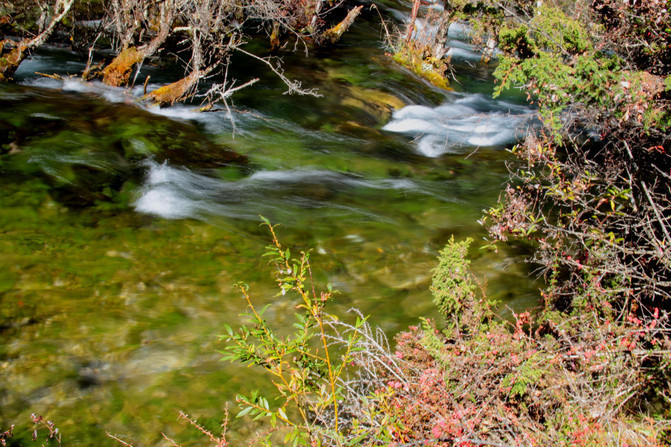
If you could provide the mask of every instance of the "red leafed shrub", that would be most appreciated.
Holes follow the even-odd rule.
[[[467,337],[456,337],[454,330],[441,331],[430,321],[399,335],[397,351],[404,359],[403,373],[407,383],[399,388],[393,380],[388,386],[393,395],[390,407],[396,409],[397,424],[404,428],[396,434],[399,444],[424,440],[429,445],[453,446],[498,445],[622,445],[662,445],[665,424],[637,414],[651,391],[660,385],[645,365],[647,353],[638,343],[655,329],[632,322],[626,327],[598,323],[590,315],[557,325],[549,319],[533,322],[524,314],[515,325],[503,322],[491,323],[473,331]]]

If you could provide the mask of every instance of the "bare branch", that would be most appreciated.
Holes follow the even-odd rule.
[[[268,66],[284,83],[288,89],[284,94],[288,94],[307,95],[317,97],[322,97],[322,95],[318,93],[316,89],[303,89],[300,81],[293,81],[286,77],[282,69],[279,65],[275,66],[270,62],[269,58],[263,58],[258,56],[243,49],[238,46],[234,49],[261,62]]]

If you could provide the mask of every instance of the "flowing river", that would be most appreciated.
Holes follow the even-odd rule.
[[[234,96],[232,111],[194,112],[197,103],[160,109],[139,104],[142,86],[127,92],[69,78],[60,81],[36,73],[79,74],[86,58],[63,48],[46,47],[22,64],[12,85],[0,85],[0,303],[0,429],[17,423],[15,441],[29,444],[29,414],[35,412],[55,421],[68,445],[119,445],[105,437],[105,430],[145,446],[162,443],[161,431],[187,445],[199,435],[175,420],[180,409],[215,429],[228,403],[235,414],[234,393],[269,387],[261,372],[220,361],[222,325],[238,326],[246,305],[231,285],[242,280],[250,285],[252,297],[262,305],[270,303],[266,316],[273,326],[290,326],[294,303],[276,296],[272,273],[263,255],[271,236],[260,224],[259,214],[278,224],[279,239],[295,252],[311,249],[316,287],[331,283],[339,292],[330,310],[348,319],[348,308],[358,308],[391,335],[424,317],[435,315],[429,291],[431,272],[440,249],[451,238],[474,237],[473,270],[491,297],[516,310],[535,304],[538,296],[520,247],[501,247],[498,253],[479,249],[487,232],[476,221],[494,204],[507,178],[505,163],[512,158],[506,151],[530,123],[533,112],[516,96],[492,100],[494,64],[481,62],[456,29],[453,43],[454,91],[438,90],[393,63],[383,51],[375,12],[361,18],[335,47],[285,55],[286,75],[320,91],[322,98],[283,95],[283,85],[258,62],[238,56],[234,62],[238,83],[260,76],[261,81]],[[138,77],[138,86],[150,75],[149,90],[176,79],[177,70],[146,63]],[[232,421],[230,437],[234,446],[249,438],[254,424]],[[406,9],[390,11],[402,17]]]

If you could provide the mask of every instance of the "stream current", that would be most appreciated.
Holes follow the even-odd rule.
[[[474,237],[473,271],[493,298],[516,310],[534,305],[538,296],[519,247],[504,246],[496,253],[478,249],[487,235],[477,222],[485,208],[493,206],[508,176],[504,163],[512,158],[506,151],[531,123],[533,111],[515,96],[492,100],[492,65],[481,62],[460,34],[453,40],[454,91],[440,91],[391,62],[380,46],[374,16],[361,18],[336,47],[284,56],[286,74],[320,90],[321,98],[283,95],[283,85],[253,60],[234,60],[239,82],[260,75],[262,81],[236,94],[232,112],[195,113],[196,103],[160,109],[139,104],[142,87],[127,91],[71,78],[51,79],[36,73],[77,74],[84,68],[82,56],[58,47],[43,48],[20,66],[15,85],[0,85],[0,249],[2,253],[0,275],[0,429],[12,423],[28,426],[30,412],[54,419],[68,445],[117,445],[103,436],[106,430],[144,445],[159,445],[162,431],[186,444],[197,435],[174,419],[182,409],[214,429],[236,393],[269,386],[260,372],[219,361],[223,324],[238,325],[245,305],[231,285],[244,280],[259,305],[271,304],[265,316],[276,327],[289,327],[294,304],[277,297],[270,269],[262,255],[271,238],[260,224],[259,214],[278,224],[279,239],[294,252],[311,249],[316,287],[331,283],[339,292],[330,310],[348,319],[348,308],[358,308],[391,335],[424,316],[436,316],[428,288],[436,256],[450,238]],[[150,90],[175,79],[179,72],[146,63],[138,78],[151,75]],[[234,445],[250,436],[252,425],[233,420],[230,437]],[[14,440],[25,443],[31,433],[20,428]]]

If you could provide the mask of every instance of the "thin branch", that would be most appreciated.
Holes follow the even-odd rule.
[[[258,56],[243,49],[237,46],[234,49],[267,65],[284,83],[289,89],[283,94],[290,94],[307,95],[317,97],[322,97],[323,95],[319,94],[316,89],[302,89],[300,81],[292,81],[283,74],[283,70],[278,66],[274,66],[269,60],[268,58],[263,58]]]

